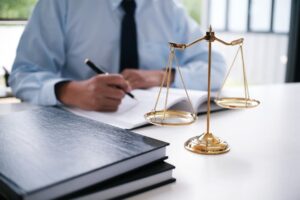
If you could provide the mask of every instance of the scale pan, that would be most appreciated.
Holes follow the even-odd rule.
[[[150,123],[155,125],[166,126],[176,126],[187,125],[191,124],[195,122],[197,118],[197,116],[196,114],[184,111],[172,110],[161,110],[159,111],[153,111],[145,114],[144,116],[146,120]]]
[[[216,104],[220,106],[220,107],[232,109],[242,109],[253,108],[259,105],[261,103],[258,100],[245,98],[240,98],[235,97],[231,98],[219,98],[214,100]]]

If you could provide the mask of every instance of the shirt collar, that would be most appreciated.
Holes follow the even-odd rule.
[[[113,10],[117,9],[121,3],[123,1],[121,0],[109,0],[109,1],[111,4]]]
[[[120,4],[121,4],[122,0],[109,0],[110,4],[111,2],[112,9],[113,11],[119,8]],[[137,5],[137,6],[136,10],[140,10],[139,9],[142,5],[144,2],[144,0],[135,0],[135,1]]]

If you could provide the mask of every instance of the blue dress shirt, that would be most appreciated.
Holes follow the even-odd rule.
[[[117,73],[119,69],[120,31],[123,12],[120,6],[121,0],[39,0],[21,38],[10,78],[10,84],[14,93],[17,97],[29,102],[42,105],[55,105],[59,103],[55,95],[54,87],[56,83],[66,80],[85,80],[96,74],[84,64],[85,58],[89,58],[98,65],[105,66],[107,71],[111,73]],[[204,35],[198,26],[187,14],[180,3],[174,0],[136,0],[137,6],[135,16],[137,26],[139,66],[140,69],[153,70],[161,69],[166,67],[169,51],[168,42],[188,43]],[[207,90],[207,63],[208,57],[207,42],[201,42],[183,51],[176,52],[180,64],[183,77],[187,88]],[[212,67],[212,89],[218,89],[221,85],[225,72],[225,63],[222,57],[214,52],[212,56],[213,60]],[[178,88],[182,87],[179,73],[176,74],[173,86]]]

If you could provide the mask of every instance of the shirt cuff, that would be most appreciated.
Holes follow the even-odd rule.
[[[40,96],[41,104],[46,106],[61,105],[63,104],[57,99],[55,91],[55,85],[60,82],[65,81],[70,81],[70,79],[66,79],[61,78],[57,79],[52,79],[45,82],[42,88]]]

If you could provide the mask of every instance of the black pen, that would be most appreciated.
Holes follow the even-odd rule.
[[[85,64],[91,68],[92,70],[98,74],[109,74],[108,72],[104,72],[106,71],[101,67],[95,65],[91,60],[87,59],[85,59]],[[134,95],[128,92],[125,92],[127,95],[134,99],[135,99]]]

